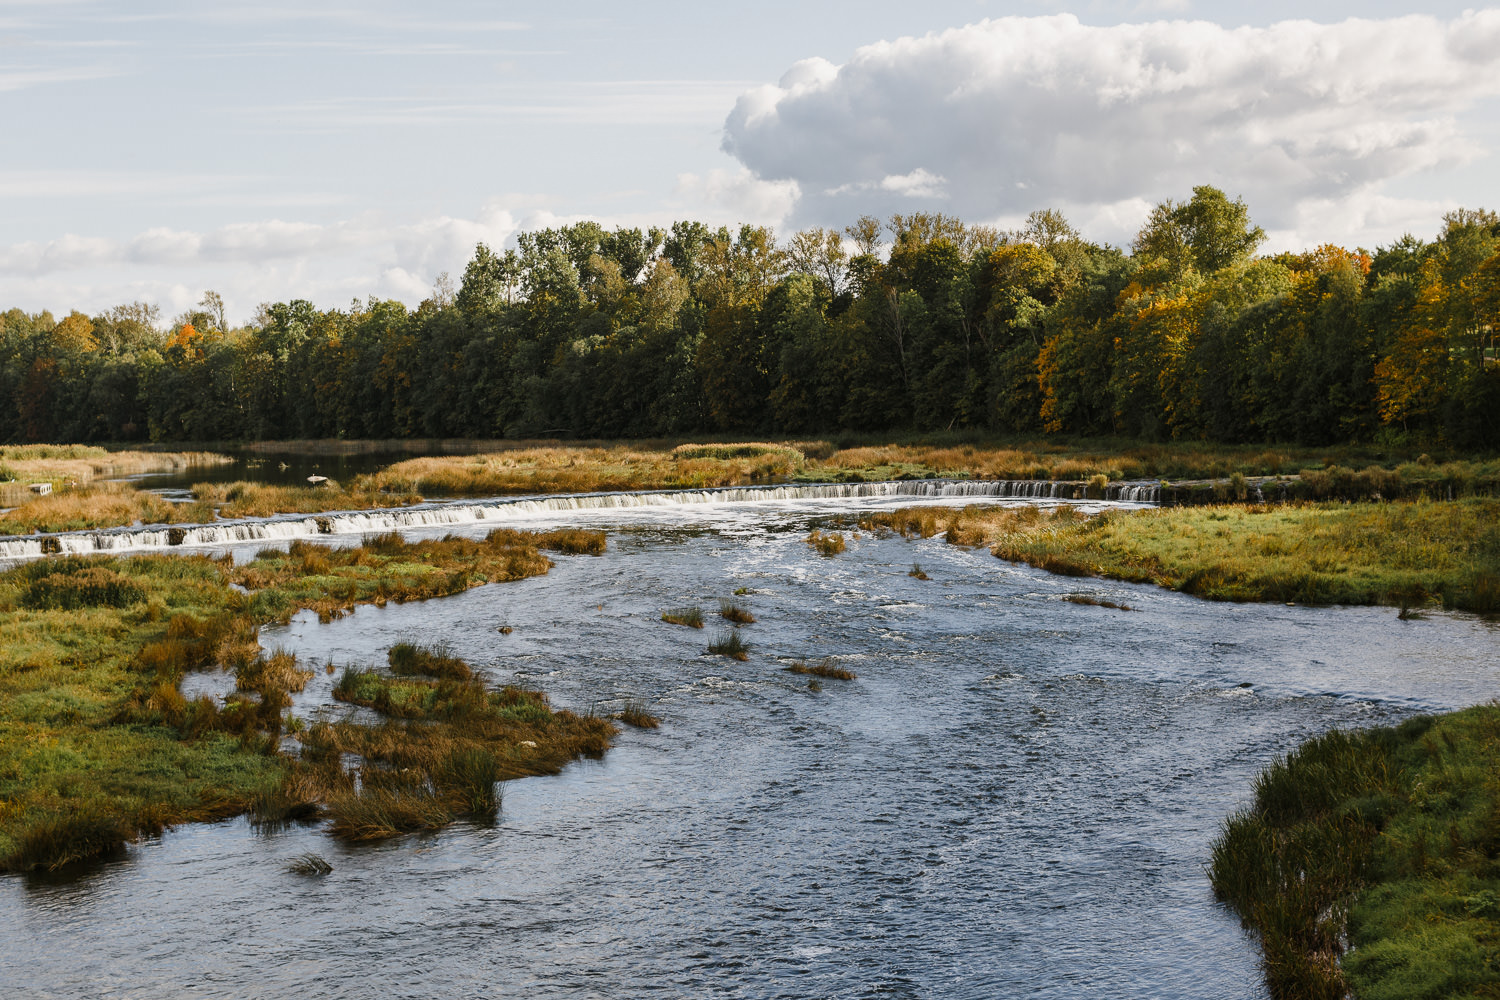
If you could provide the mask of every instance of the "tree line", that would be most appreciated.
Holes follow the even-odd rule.
[[[324,311],[303,300],[264,304],[250,324],[231,328],[217,294],[163,328],[155,308],[136,302],[92,316],[8,311],[0,324],[0,440],[105,442],[320,438],[475,437],[658,437],[706,433],[785,434],[958,430],[1317,444],[1385,439],[1491,449],[1500,441],[1500,217],[1483,210],[1452,211],[1432,242],[1407,236],[1372,252],[1327,245],[1300,254],[1256,255],[1264,237],[1243,203],[1207,186],[1157,206],[1128,250],[1088,241],[1054,210],[1035,211],[1019,231],[999,231],[935,213],[859,220],[845,230],[809,229],[781,241],[766,227],[715,228],[693,221],[645,231],[584,223],[522,234],[513,250],[478,247],[456,287],[444,276],[419,308],[374,299]]]

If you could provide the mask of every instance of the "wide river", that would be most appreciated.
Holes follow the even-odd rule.
[[[0,993],[7,997],[969,997],[1260,998],[1257,946],[1213,899],[1204,872],[1209,845],[1225,816],[1247,802],[1254,773],[1309,734],[1483,702],[1497,694],[1500,628],[1459,615],[1400,622],[1393,610],[1216,604],[1144,586],[1056,577],[942,543],[861,534],[836,558],[819,557],[802,539],[829,515],[913,502],[908,499],[694,505],[515,517],[521,528],[568,523],[610,531],[604,557],[558,557],[550,575],[422,603],[366,609],[326,626],[304,616],[261,636],[311,662],[378,664],[397,640],[445,641],[494,680],[542,687],[558,705],[611,712],[626,698],[643,698],[664,721],[657,731],[626,730],[603,760],[574,763],[560,775],[505,783],[500,822],[368,846],[342,847],[311,826],[262,833],[243,820],[183,827],[78,874],[0,878]],[[737,591],[759,621],[744,628],[748,663],[705,654],[718,603]],[[783,665],[831,656],[859,678],[815,687]],[[661,623],[662,608],[697,603],[710,619],[704,632]],[[313,850],[335,867],[323,878],[290,875],[287,860]],[[1129,604],[1129,612],[1068,602],[1074,592]],[[300,707],[312,712],[332,681],[321,670]],[[907,575],[917,561],[932,579]]]

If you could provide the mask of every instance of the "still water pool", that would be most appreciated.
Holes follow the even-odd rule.
[[[560,775],[505,783],[500,822],[370,846],[339,846],[313,826],[265,834],[242,820],[180,828],[81,874],[0,879],[0,979],[7,997],[992,997],[1259,998],[1256,945],[1212,898],[1204,872],[1209,844],[1224,816],[1247,801],[1252,776],[1275,756],[1327,727],[1368,725],[1491,699],[1500,680],[1500,632],[1456,615],[1401,622],[1393,610],[1214,604],[1148,587],[1055,577],[942,543],[860,534],[839,557],[820,558],[802,538],[853,502],[571,513],[567,522],[610,529],[606,556],[558,558],[550,575],[417,604],[368,607],[326,626],[304,616],[261,637],[315,662],[378,664],[395,641],[446,641],[494,682],[540,686],[561,706],[608,711],[638,697],[664,722],[658,731],[626,730],[604,760],[575,763]],[[738,590],[758,621],[744,628],[748,663],[707,655],[719,601]],[[831,656],[859,677],[814,688],[784,665]],[[324,854],[335,870],[321,879],[288,874],[285,861],[308,850]],[[661,623],[662,608],[699,604],[710,622],[703,632]],[[1124,612],[1063,600],[1078,591],[1131,606]],[[320,671],[300,710],[313,713],[332,680]],[[932,579],[909,577],[917,561]]]

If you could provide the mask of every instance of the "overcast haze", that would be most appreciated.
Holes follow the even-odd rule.
[[[1091,238],[1126,244],[1152,203],[1209,182],[1245,198],[1277,250],[1331,241],[1372,247],[1409,231],[1430,238],[1447,208],[1496,204],[1491,177],[1500,136],[1500,12],[1448,4],[1320,4],[927,2],[761,3],[729,9],[687,3],[462,3],[265,6],[0,0],[0,99],[6,135],[0,156],[0,307],[91,311],[139,297],[175,313],[214,287],[241,321],[263,300],[305,297],[327,307],[371,294],[418,302],[441,271],[459,272],[478,241],[501,246],[518,230],[591,216],[609,224],[665,224],[676,218],[769,223],[781,231],[900,211],[945,211],[972,221],[1012,223],[1036,207],[1060,207]]]

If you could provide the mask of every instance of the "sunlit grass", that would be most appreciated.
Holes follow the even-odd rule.
[[[1500,611],[1500,499],[1471,498],[1452,502],[1425,501],[1373,504],[1234,505],[1210,508],[1174,508],[1108,512],[1086,517],[1070,506],[1047,511],[1028,506],[962,509],[914,508],[872,515],[861,523],[927,537],[943,532],[951,543],[989,546],[995,555],[1064,575],[1105,577],[1157,585],[1216,600],[1409,605],[1430,600],[1450,607],[1485,613]]]

